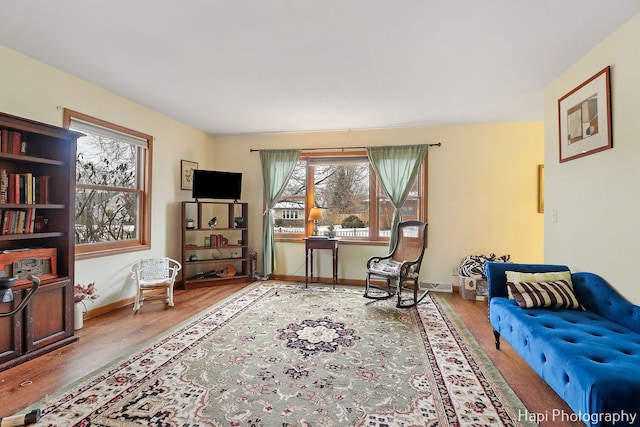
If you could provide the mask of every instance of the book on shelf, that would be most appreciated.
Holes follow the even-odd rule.
[[[7,203],[8,197],[8,174],[6,169],[1,169],[0,172],[0,203]]]
[[[0,152],[14,154],[18,154],[25,155],[27,148],[27,141],[22,139],[22,133],[18,131],[14,131],[6,129],[2,129],[0,132]]]
[[[23,204],[46,204],[50,203],[49,196],[50,196],[51,176],[35,176],[31,173],[25,173],[21,174],[15,173],[8,173],[4,169],[0,171],[0,204],[4,203]]]
[[[0,235],[34,233],[35,217],[35,208],[28,208],[24,209],[8,209],[0,210],[1,216]]]
[[[2,129],[0,132],[0,151],[5,153],[8,152],[9,142],[9,131],[6,129]]]

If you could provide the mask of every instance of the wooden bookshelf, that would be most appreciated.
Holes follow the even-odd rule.
[[[24,310],[10,317],[0,317],[0,371],[16,365],[74,341],[73,308],[74,301],[73,290],[74,281],[75,165],[76,141],[82,134],[54,126],[6,114],[0,112],[0,172],[22,176],[49,177],[48,200],[40,203],[33,187],[31,196],[9,202],[7,195],[0,194],[0,212],[23,211],[32,215],[25,215],[23,227],[0,235],[0,276],[9,277],[19,275],[19,280],[12,289],[13,301],[0,303],[0,312],[10,312],[27,295],[32,283],[23,276],[35,272],[42,280],[40,288]],[[2,140],[12,134],[19,140],[20,146],[18,150],[9,151],[9,141]],[[40,227],[33,227],[37,217],[40,222]]]
[[[248,203],[230,202],[216,202],[187,201],[182,203],[181,227],[182,231],[182,286],[186,289],[211,286],[219,284],[240,283],[249,281],[249,264],[248,207]],[[193,228],[187,227],[186,221],[189,217],[195,220]],[[209,221],[214,217],[218,219],[216,226],[210,226]],[[244,218],[240,227],[236,225],[235,218]]]

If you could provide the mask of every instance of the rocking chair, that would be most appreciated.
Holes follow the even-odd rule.
[[[411,220],[402,222],[398,226],[398,237],[393,251],[389,255],[378,257],[371,257],[367,262],[367,272],[364,297],[371,299],[387,299],[397,295],[397,302],[396,307],[407,308],[417,305],[426,295],[429,290],[425,291],[418,298],[419,284],[419,274],[426,244],[426,232],[427,224],[421,221]],[[412,296],[402,298],[402,290],[412,290]],[[372,279],[386,282],[386,286],[372,284]]]

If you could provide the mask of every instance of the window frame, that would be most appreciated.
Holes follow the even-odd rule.
[[[307,196],[284,196],[279,200],[294,199],[305,199],[305,234],[275,233],[275,241],[285,242],[298,241],[313,235],[313,221],[308,220],[310,210],[314,205],[315,200],[314,187],[314,167],[309,158],[342,158],[346,157],[367,158],[366,150],[333,152],[332,151],[308,153],[302,153],[298,160],[306,162]],[[341,243],[379,245],[388,245],[389,237],[380,236],[379,225],[379,207],[378,194],[383,191],[372,166],[369,164],[370,174],[370,183],[369,188],[370,200],[369,211],[376,214],[369,217],[369,226],[370,232],[368,238],[349,238],[341,237]],[[416,218],[427,223],[428,211],[428,151],[420,167],[418,178],[418,196],[419,214]]]
[[[70,129],[72,119],[85,122],[92,125],[139,138],[147,141],[147,148],[138,147],[138,161],[137,168],[139,168],[137,176],[139,180],[137,188],[130,191],[140,195],[138,210],[138,234],[137,239],[76,245],[75,254],[75,259],[80,260],[151,249],[151,195],[153,144],[153,136],[75,111],[65,108],[63,114],[63,127]],[[74,201],[78,188],[89,189],[95,188],[108,191],[122,191],[122,187],[115,187],[88,185],[74,183]],[[140,171],[143,175],[140,180]]]

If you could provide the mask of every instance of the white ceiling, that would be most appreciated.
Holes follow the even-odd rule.
[[[0,44],[74,75],[211,134],[226,134],[422,126],[492,122],[536,121],[543,120],[543,90],[545,86],[640,10],[639,0],[181,0],[1,0]]]

